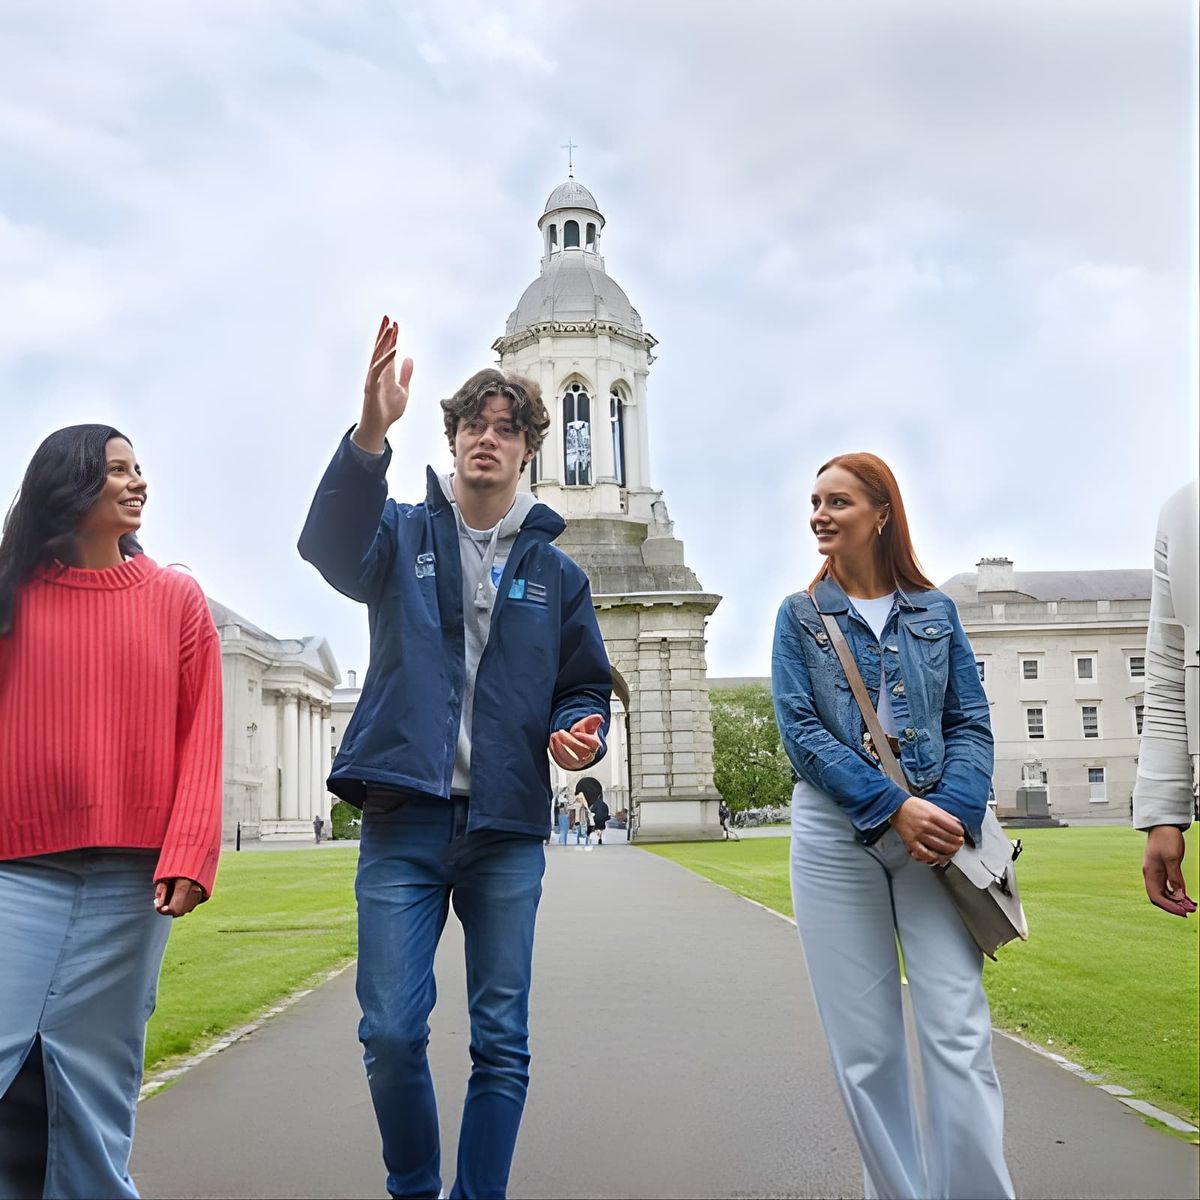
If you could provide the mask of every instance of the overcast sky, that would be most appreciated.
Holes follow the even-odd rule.
[[[38,441],[57,426],[108,421],[131,435],[151,486],[142,542],[155,560],[187,562],[210,594],[279,637],[324,634],[343,669],[366,666],[366,613],[328,588],[293,548],[314,487],[339,437],[356,417],[367,356],[381,312],[395,315],[417,370],[390,477],[393,496],[418,498],[423,463],[449,466],[436,402],[493,357],[489,348],[539,264],[537,221],[549,191],[566,177],[565,140],[577,142],[576,173],[605,212],[605,262],[660,343],[648,385],[652,470],[703,586],[725,596],[708,629],[712,675],[766,674],[775,608],[816,569],[805,514],[814,468],[835,452],[870,448],[894,465],[926,572],[939,582],[985,555],[1009,554],[1019,569],[1146,567],[1158,503],[1196,471],[1196,25],[1192,0],[715,3],[276,0],[9,3],[0,13],[0,489],[10,498]]]

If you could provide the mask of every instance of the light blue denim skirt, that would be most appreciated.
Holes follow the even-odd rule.
[[[153,909],[153,879],[157,850],[81,849],[0,862],[0,1198],[30,1194],[31,1164],[38,1175],[44,1160],[43,1196],[137,1196],[128,1170],[136,1105],[142,1074],[146,1022],[153,1011],[159,972],[171,922]]]

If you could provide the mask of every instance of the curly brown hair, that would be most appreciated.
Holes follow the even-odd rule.
[[[491,396],[501,396],[508,399],[511,405],[512,420],[524,432],[527,449],[533,453],[539,451],[550,425],[550,418],[541,397],[541,387],[532,380],[498,368],[485,368],[469,378],[451,398],[441,401],[446,435],[452,452],[460,423],[477,417]]]

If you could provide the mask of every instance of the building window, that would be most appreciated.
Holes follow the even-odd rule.
[[[551,253],[555,252],[558,248],[558,242],[557,225],[551,224],[548,229],[548,248]]]
[[[978,676],[980,683],[985,682],[985,662],[982,660],[976,660],[976,667]]]
[[[1027,733],[1029,739],[1044,739],[1045,735],[1044,728],[1044,710],[1040,707],[1028,707],[1026,711]]]
[[[564,481],[567,486],[586,486],[592,483],[590,408],[590,397],[581,383],[571,383],[563,396]]]
[[[1134,709],[1136,735],[1141,736],[1143,732],[1144,716],[1144,704],[1135,704]]]
[[[1039,677],[1039,661],[1036,659],[1024,659],[1022,662],[1022,678],[1025,680],[1037,680]]]
[[[1098,706],[1090,705],[1083,705],[1081,709],[1083,738],[1093,739],[1099,737],[1099,727]]]
[[[568,249],[573,248],[578,249],[580,245],[580,231],[578,222],[572,219],[565,222],[563,243],[564,249]]]
[[[595,223],[589,222],[586,226],[586,249],[592,251],[596,251],[596,227]]]
[[[540,477],[540,466],[541,452],[540,450],[534,454],[529,464],[529,476],[531,488],[538,484]]]
[[[1089,803],[1106,803],[1105,778],[1105,767],[1087,767],[1087,777],[1089,789]]]
[[[1094,666],[1094,659],[1089,656],[1081,656],[1076,658],[1076,673],[1077,679],[1088,681],[1095,679]]]
[[[1128,660],[1129,668],[1129,674],[1131,678],[1145,678],[1145,657],[1142,655],[1131,655]]]
[[[621,487],[627,486],[625,460],[624,407],[624,401],[619,389],[614,386],[610,391],[610,420],[613,449],[614,477]]]

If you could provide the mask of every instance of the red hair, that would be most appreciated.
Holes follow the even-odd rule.
[[[863,486],[872,502],[879,508],[887,507],[889,516],[877,541],[877,555],[881,566],[897,588],[904,590],[934,590],[935,585],[926,578],[915,555],[903,502],[897,482],[891,470],[883,460],[870,452],[855,452],[836,456],[821,466],[817,473],[818,477],[831,467],[840,467],[854,475]],[[813,587],[830,572],[827,559],[809,587]]]

